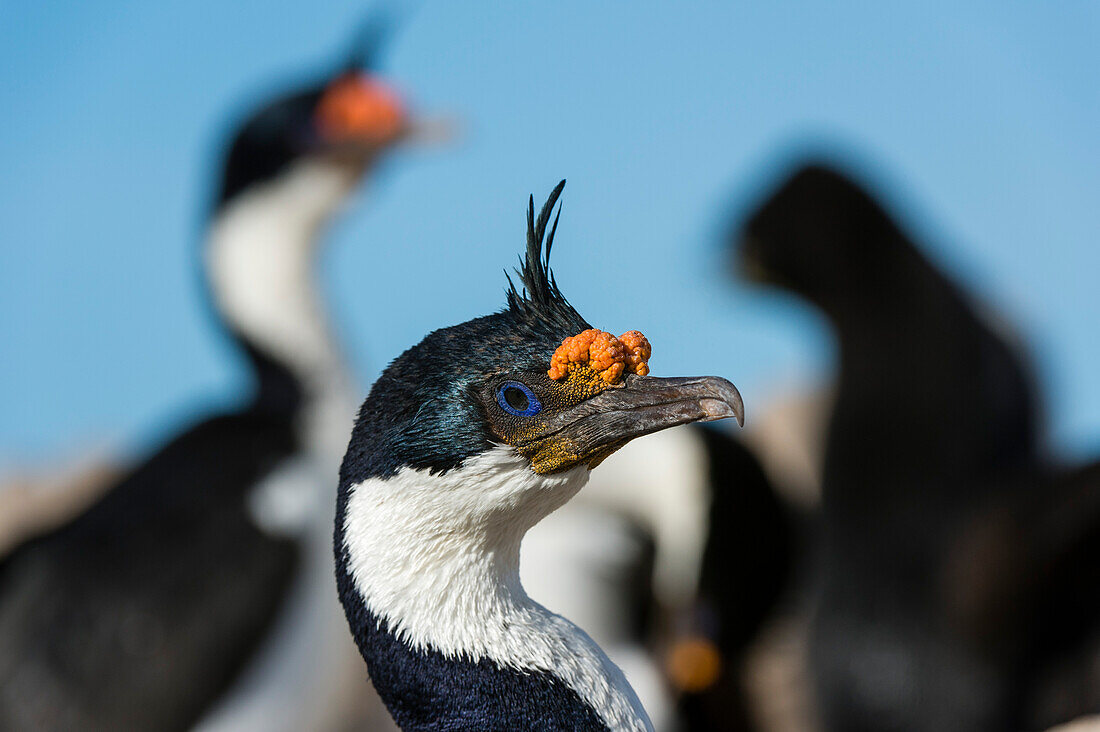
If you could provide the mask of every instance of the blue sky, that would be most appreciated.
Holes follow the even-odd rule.
[[[544,196],[561,177],[569,178],[554,261],[560,284],[588,320],[615,333],[637,327],[653,340],[655,373],[719,373],[741,386],[749,409],[793,383],[824,377],[832,366],[832,344],[817,315],[793,300],[728,282],[720,239],[723,228],[799,150],[824,150],[862,167],[932,245],[931,254],[1025,336],[1047,388],[1053,441],[1064,451],[1084,455],[1100,450],[1100,236],[1100,49],[1100,12],[1093,3],[923,2],[901,8],[872,3],[559,3],[421,3],[393,43],[384,68],[420,111],[457,114],[465,121],[461,145],[396,155],[332,233],[322,273],[332,308],[364,386],[394,356],[429,330],[493,310],[503,304],[503,274],[522,246],[526,195]],[[198,279],[197,260],[217,141],[228,119],[288,79],[327,71],[342,53],[366,6],[353,2],[63,2],[19,0],[0,4],[0,107],[9,110],[0,133],[0,343],[0,461],[49,455],[81,443],[105,441],[140,450],[193,411],[232,400],[244,377],[241,362],[211,324]]]

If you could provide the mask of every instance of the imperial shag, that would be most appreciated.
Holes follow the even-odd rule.
[[[331,488],[354,413],[354,393],[326,324],[312,278],[318,233],[352,192],[374,159],[409,133],[409,117],[394,92],[356,62],[333,77],[264,106],[241,126],[229,147],[205,253],[208,284],[217,313],[252,365],[257,388],[243,407],[193,424],[108,490],[101,499],[69,523],[15,548],[0,569],[0,729],[168,730],[189,728],[201,719],[207,728],[318,729],[353,667],[333,664],[355,650],[338,628],[340,607],[331,600]]]
[[[520,277],[522,292],[511,286],[504,311],[434,332],[394,361],[375,384],[360,411],[342,467],[335,530],[337,580],[345,612],[373,682],[397,722],[404,730],[650,730],[649,719],[622,675],[583,631],[529,599],[519,581],[519,546],[526,531],[581,490],[591,469],[631,439],[679,424],[744,416],[740,396],[730,382],[716,377],[658,379],[647,375],[648,342],[634,330],[618,338],[592,329],[560,293],[548,264],[557,221],[546,231],[564,180],[553,192],[536,219],[532,200],[528,213],[528,242]]]

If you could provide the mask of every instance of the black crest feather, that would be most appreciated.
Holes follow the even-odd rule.
[[[526,253],[520,268],[515,270],[523,290],[517,290],[515,283],[508,274],[507,308],[510,313],[521,320],[539,320],[569,329],[585,321],[568,302],[557,286],[549,261],[561,209],[560,204],[548,234],[547,229],[554,206],[558,201],[566,182],[562,179],[552,191],[537,217],[535,217],[533,195],[529,198]]]
[[[408,13],[408,7],[398,8],[394,1],[377,3],[375,8],[360,22],[353,38],[353,42],[344,67],[346,73],[369,72],[376,71],[385,48],[392,39]]]

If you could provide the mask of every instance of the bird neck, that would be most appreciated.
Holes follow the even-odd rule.
[[[552,476],[536,475],[525,460],[508,447],[495,447],[443,475],[405,468],[389,478],[370,478],[342,489],[337,517],[337,554],[342,600],[374,682],[391,708],[424,705],[458,692],[443,685],[425,689],[425,668],[430,665],[489,666],[499,672],[542,675],[569,689],[611,729],[649,729],[648,719],[622,674],[583,631],[529,599],[519,579],[519,548],[525,531],[574,495],[588,479],[586,466]],[[411,660],[394,668],[394,641]],[[499,702],[466,701],[463,706],[489,706]],[[387,639],[378,639],[377,628],[384,627]]]
[[[251,357],[259,382],[258,403],[274,404],[295,410],[327,402],[342,403],[354,396],[342,354],[334,338],[317,287],[317,245],[323,230],[354,190],[360,172],[332,161],[305,159],[297,162],[273,180],[250,187],[229,201],[218,211],[211,228],[204,261],[213,302],[229,329]]]
[[[826,519],[877,527],[885,536],[909,529],[918,540],[927,533],[928,521],[945,525],[947,514],[963,515],[995,493],[1008,490],[1005,477],[1033,468],[1042,458],[1038,435],[1039,413],[1030,376],[1020,356],[991,320],[941,275],[924,263],[923,270],[914,267],[910,283],[893,288],[890,306],[871,308],[837,321],[840,369],[824,464],[823,491]]]

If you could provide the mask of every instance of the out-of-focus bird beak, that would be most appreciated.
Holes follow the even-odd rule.
[[[420,116],[409,119],[404,127],[401,136],[401,143],[417,146],[433,146],[453,144],[463,136],[461,120],[457,116],[445,115],[431,116]]]

